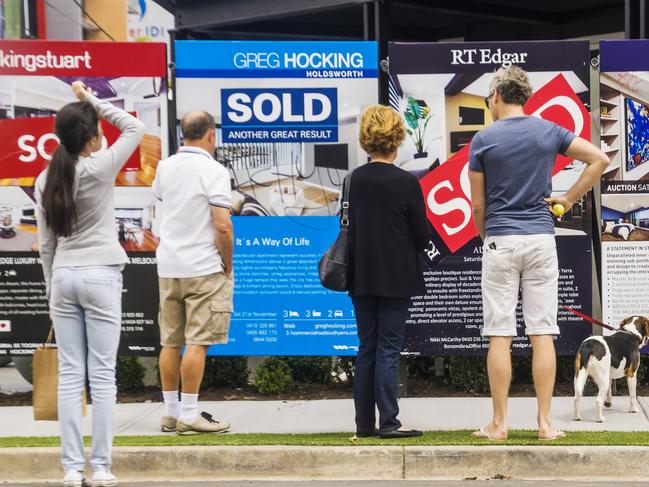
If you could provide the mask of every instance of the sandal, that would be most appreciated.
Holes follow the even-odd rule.
[[[538,438],[539,441],[551,441],[566,437],[566,433],[557,428],[555,428],[554,434],[551,436],[543,438],[539,437]]]
[[[474,431],[472,434],[473,437],[478,438],[483,438],[492,441],[502,442],[507,440],[507,437],[503,438],[498,438],[492,437],[489,433],[484,430],[484,428],[480,428],[478,431]]]

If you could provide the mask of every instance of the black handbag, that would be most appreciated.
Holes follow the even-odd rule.
[[[320,259],[318,267],[320,282],[326,288],[335,291],[344,291],[348,290],[348,258],[349,252],[348,245],[349,213],[349,198],[352,172],[350,172],[344,181],[343,196],[343,200],[341,204],[341,210],[342,214],[340,222],[340,230],[336,239]]]

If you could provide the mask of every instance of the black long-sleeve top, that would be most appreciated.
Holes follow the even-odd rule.
[[[424,198],[417,177],[391,164],[373,162],[360,167],[352,173],[349,214],[350,220],[349,291],[350,295],[366,295],[390,297],[408,297],[425,294],[426,290],[418,254],[427,247],[431,237],[431,228],[426,217]]]

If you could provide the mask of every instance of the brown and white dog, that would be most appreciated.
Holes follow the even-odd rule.
[[[649,340],[649,320],[641,316],[633,316],[624,319],[620,325],[620,330],[609,336],[592,336],[584,340],[580,346],[575,359],[574,395],[574,421],[582,420],[579,405],[588,376],[592,377],[599,390],[596,399],[596,422],[605,422],[602,412],[602,406],[611,407],[612,403],[611,383],[613,379],[626,377],[630,399],[629,412],[635,413],[640,410],[636,398],[636,375],[640,362],[640,350]]]

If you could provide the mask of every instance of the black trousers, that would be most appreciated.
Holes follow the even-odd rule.
[[[379,431],[384,432],[397,429],[402,425],[397,418],[399,411],[397,399],[398,371],[399,359],[405,332],[405,326],[410,298],[391,298],[376,296],[353,296],[352,300],[355,308],[360,345],[356,361],[354,380],[354,397],[357,431],[372,431],[376,426],[375,405],[379,412]]]

